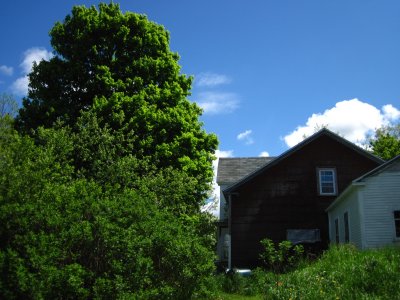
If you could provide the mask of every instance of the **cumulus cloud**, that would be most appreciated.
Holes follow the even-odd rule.
[[[25,76],[17,79],[13,82],[11,86],[11,90],[17,95],[21,96],[25,96],[27,94],[28,90],[29,80],[27,76]]]
[[[26,95],[28,91],[28,87],[29,81],[27,75],[32,70],[33,62],[39,63],[42,60],[49,60],[53,55],[52,53],[43,48],[34,47],[29,49],[24,52],[23,56],[23,60],[20,65],[22,76],[15,81],[11,86],[12,91],[16,94],[22,96]]]
[[[236,110],[239,106],[239,100],[237,95],[233,93],[213,92],[201,92],[198,97],[197,103],[203,110],[205,114],[215,115],[216,114],[225,114],[230,113]]]
[[[262,151],[259,155],[259,157],[269,157],[270,156],[269,152],[265,151]]]
[[[5,75],[7,76],[11,76],[13,73],[13,68],[11,67],[9,67],[5,65],[1,65],[0,68],[0,73]]]
[[[291,147],[299,143],[306,137],[311,135],[317,130],[323,127],[327,127],[332,131],[338,133],[350,141],[359,144],[365,141],[368,135],[378,128],[400,119],[400,111],[390,104],[383,106],[381,110],[372,105],[357,99],[352,99],[339,102],[332,108],[326,110],[322,113],[316,113],[309,117],[305,125],[299,126],[292,132],[287,135],[283,138],[287,146]]]
[[[221,150],[216,150],[215,156],[218,158],[234,157],[233,156],[233,150],[225,150],[227,151]]]
[[[400,110],[397,109],[390,104],[386,105],[385,105],[382,107],[383,115],[384,120],[388,120],[389,122],[398,121],[396,120],[400,119]]]
[[[22,63],[21,62],[20,66],[22,69],[23,74],[28,74],[31,70],[34,62],[38,63],[42,60],[49,60],[53,55],[52,53],[43,48],[34,47],[29,49],[24,52],[24,57]]]
[[[247,130],[243,132],[238,134],[237,136],[237,140],[242,141],[244,141],[246,145],[249,145],[254,143],[254,141],[251,135],[252,134],[252,130]]]
[[[202,73],[198,74],[195,80],[197,86],[202,87],[213,87],[219,85],[225,84],[229,84],[231,81],[231,79],[225,75],[207,72],[206,73]]]

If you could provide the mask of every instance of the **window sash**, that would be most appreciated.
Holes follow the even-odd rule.
[[[318,168],[319,186],[319,194],[322,195],[335,195],[337,194],[336,181],[336,173],[334,168],[320,168],[319,170]]]

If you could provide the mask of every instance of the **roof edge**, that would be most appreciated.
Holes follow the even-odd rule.
[[[322,128],[322,129],[310,136],[291,148],[287,150],[270,162],[265,164],[255,171],[251,173],[241,180],[233,184],[222,190],[223,193],[230,193],[255,177],[262,172],[269,168],[270,168],[291,155],[318,138],[323,135],[327,135],[331,137],[337,141],[351,148],[357,152],[370,159],[378,163],[384,163],[385,161],[377,156],[365,150],[353,143],[326,128]]]
[[[353,183],[361,182],[363,180],[368,177],[373,175],[378,172],[384,169],[395,161],[399,159],[400,159],[400,155],[398,155],[393,158],[385,162],[379,166],[375,168],[361,176],[352,181],[354,182]]]

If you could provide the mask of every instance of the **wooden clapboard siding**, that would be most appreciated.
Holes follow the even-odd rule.
[[[385,172],[369,178],[366,180],[366,184],[363,192],[364,204],[364,212],[365,220],[364,227],[366,240],[364,245],[368,248],[374,248],[393,243],[396,240],[393,213],[394,210],[400,210],[400,170],[395,172]],[[400,165],[400,160],[397,164]]]
[[[360,190],[356,189],[352,189],[347,196],[348,201],[339,203],[336,207],[334,212],[329,213],[329,220],[331,225],[329,229],[330,230],[331,242],[335,244],[335,234],[336,234],[334,225],[335,219],[338,219],[339,225],[339,243],[345,243],[345,236],[344,215],[347,211],[349,217],[350,242],[360,248],[362,248],[362,235],[361,214],[362,206],[360,206],[359,197]]]
[[[335,234],[333,229],[335,216],[343,214],[344,210],[352,211],[352,219],[360,221],[359,232],[355,222],[350,222],[351,233],[355,232],[350,238],[350,242],[355,244],[360,248],[375,248],[399,243],[400,239],[395,237],[395,228],[393,212],[400,209],[400,156],[398,156],[374,169],[353,181],[351,186],[341,195],[335,201],[328,209],[330,225],[331,229],[330,233],[332,238]],[[355,201],[358,203],[358,210],[353,210]]]

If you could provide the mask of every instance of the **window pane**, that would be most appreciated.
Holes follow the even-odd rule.
[[[330,193],[334,193],[334,189],[332,185],[333,184],[323,184],[321,188],[322,193],[326,193],[326,194]]]
[[[320,194],[324,194],[331,195],[336,193],[335,173],[334,169],[319,169],[319,178]]]

